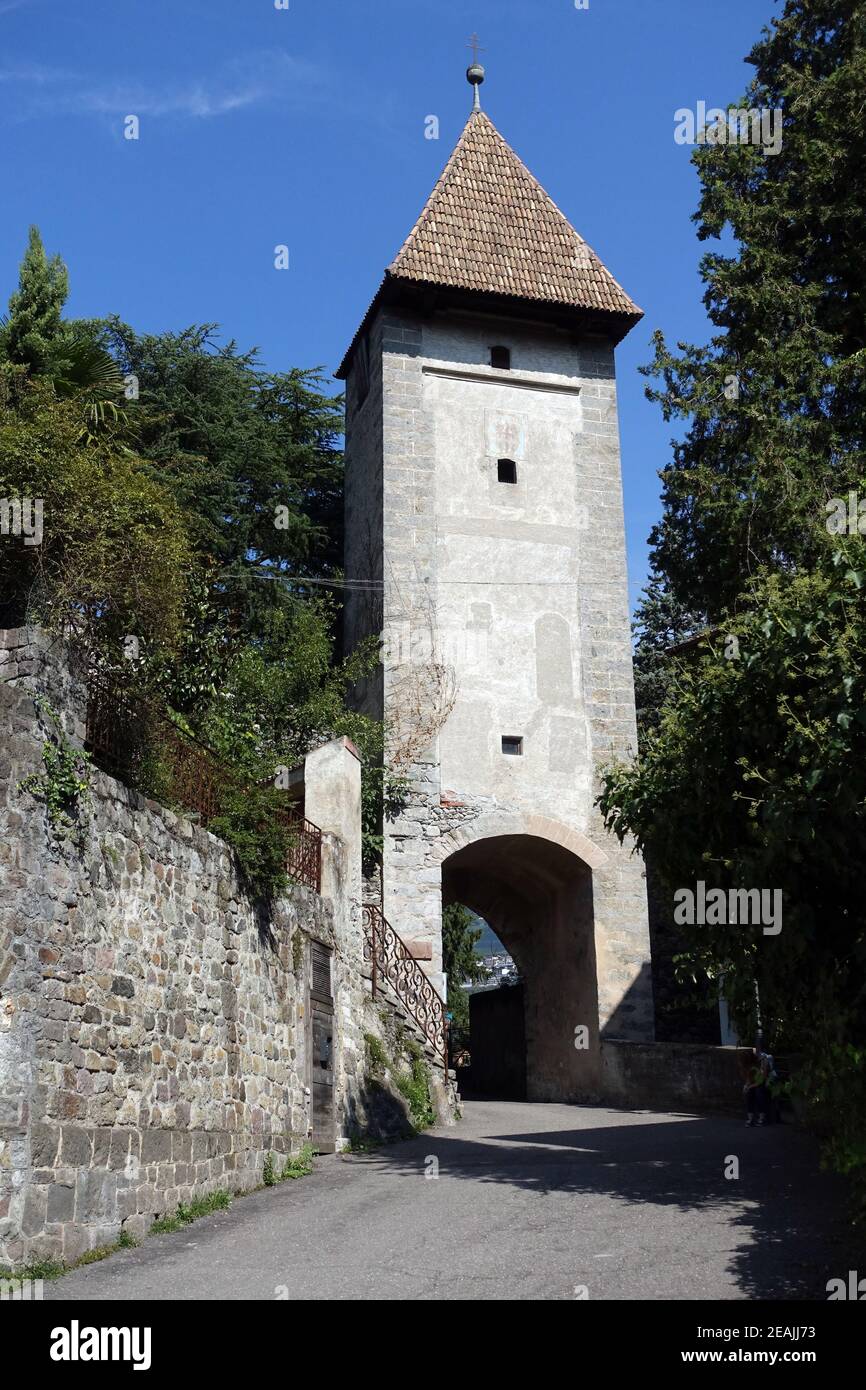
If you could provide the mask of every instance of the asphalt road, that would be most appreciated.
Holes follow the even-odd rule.
[[[739,1119],[548,1104],[469,1102],[462,1123],[364,1155],[320,1157],[311,1176],[237,1200],[230,1210],[201,1220],[183,1232],[154,1238],[46,1286],[45,1297],[57,1300],[368,1300],[567,1300],[826,1299],[827,1279],[846,1276],[852,1258],[841,1183],[818,1170],[814,1141],[786,1126],[748,1130]],[[739,1161],[739,1178],[726,1178],[732,1157]]]

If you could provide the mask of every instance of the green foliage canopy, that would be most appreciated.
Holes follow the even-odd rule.
[[[341,399],[327,395],[318,369],[267,374],[254,353],[220,341],[213,324],[160,335],[139,335],[115,318],[105,322],[62,319],[69,278],[59,258],[48,261],[34,228],[0,344],[0,497],[38,500],[45,513],[41,545],[26,544],[26,535],[5,537],[0,557],[0,617],[9,626],[35,621],[76,640],[101,701],[125,725],[125,777],[168,803],[190,778],[177,777],[178,735],[183,761],[200,757],[219,785],[219,812],[210,825],[233,846],[250,893],[267,900],[283,889],[292,830],[285,822],[285,798],[275,784],[279,768],[294,766],[318,741],[348,733],[366,752],[382,742],[374,722],[352,713],[347,693],[376,663],[376,644],[366,644],[344,662],[335,655],[338,611],[327,589],[306,580],[334,576],[342,547]],[[366,808],[378,773],[368,763]]]
[[[233,341],[221,342],[215,324],[193,326],[179,333],[140,335],[114,317],[104,325],[105,339],[124,376],[134,379],[138,395],[128,403],[128,419],[138,452],[148,461],[152,476],[171,492],[196,523],[197,545],[213,560],[212,596],[225,627],[249,636],[258,632],[268,613],[280,606],[289,590],[273,580],[335,575],[342,558],[342,398],[324,394],[325,376],[317,369],[266,374],[260,367],[255,350],[242,352]]]
[[[687,423],[662,474],[664,515],[651,536],[653,580],[639,615],[638,677],[641,708],[641,762],[607,769],[600,801],[608,826],[622,837],[632,834],[668,887],[764,888],[783,892],[784,922],[778,937],[765,937],[759,928],[703,925],[689,929],[683,969],[724,981],[742,1031],[755,1026],[755,985],[774,1047],[800,1051],[807,1099],[830,1117],[829,1156],[837,1166],[866,1178],[866,917],[859,880],[865,847],[864,539],[827,536],[827,501],[864,490],[866,423],[866,167],[862,110],[866,79],[866,11],[861,0],[790,0],[748,57],[756,72],[741,107],[783,109],[783,143],[777,155],[756,144],[706,144],[693,155],[702,186],[696,223],[701,240],[730,236],[733,249],[708,251],[701,263],[707,311],[716,332],[707,347],[679,343],[674,352],[657,333],[649,394],[669,420]],[[706,635],[679,652],[683,638],[704,630]]]
[[[759,144],[702,145],[694,153],[702,193],[695,219],[700,240],[731,236],[732,251],[708,250],[701,263],[707,311],[717,332],[707,347],[679,343],[675,352],[655,334],[656,358],[646,372],[662,382],[647,393],[660,404],[666,420],[685,420],[689,427],[662,473],[664,516],[651,537],[654,564],[678,603],[713,623],[736,605],[750,576],[764,565],[776,569],[813,564],[821,549],[815,523],[828,499],[863,485],[866,291],[866,137],[862,115],[866,75],[866,30],[862,0],[787,0],[783,13],[748,56],[756,74],[739,106],[783,110],[783,147],[775,156]]]

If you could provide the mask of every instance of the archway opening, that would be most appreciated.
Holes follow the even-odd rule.
[[[443,905],[462,902],[486,921],[516,964],[520,985],[504,985],[505,995],[487,991],[470,1038],[474,1089],[492,1095],[515,1096],[515,1052],[522,1053],[522,1090],[529,1100],[578,1100],[593,1094],[598,1085],[598,1003],[591,869],[575,853],[552,841],[530,834],[505,834],[479,839],[457,849],[442,864]]]
[[[469,1097],[492,1088],[482,1074],[486,1051],[482,1038],[506,997],[504,986],[521,986],[516,964],[489,924],[464,903],[451,902],[444,906],[442,912],[442,936],[443,966],[448,981],[449,1055],[461,1095]],[[517,1027],[497,1028],[497,1043],[508,1048],[508,1061],[504,1060],[500,1050],[498,1066],[503,1074],[494,1078],[493,1089],[521,1098],[525,1096],[525,1049],[523,1043],[523,1016],[521,1007]],[[479,1040],[474,1078],[471,1067],[471,1018]],[[513,998],[510,1002],[513,1013],[516,1002]],[[519,1044],[514,1038],[519,1033]]]

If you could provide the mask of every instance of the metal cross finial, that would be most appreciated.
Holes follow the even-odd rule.
[[[478,65],[478,53],[485,51],[480,46],[480,41],[477,33],[473,33],[468,44],[472,49],[473,55],[473,65]]]

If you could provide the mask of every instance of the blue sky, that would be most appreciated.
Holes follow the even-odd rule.
[[[471,31],[480,33],[487,76],[482,99],[489,116],[647,315],[617,352],[632,600],[645,580],[647,535],[659,512],[657,471],[667,461],[669,430],[645,397],[637,366],[649,360],[649,334],[660,326],[672,341],[707,337],[697,266],[701,251],[690,220],[699,192],[688,149],[673,140],[674,111],[701,101],[725,107],[742,95],[752,71],[742,60],[777,9],[770,0],[591,0],[587,11],[570,0],[291,0],[288,11],[261,0],[0,0],[0,140],[4,154],[0,216],[0,307],[14,287],[29,222],[39,224],[49,252],[60,251],[71,271],[70,314],[87,317],[116,312],[140,330],[156,331],[215,320],[244,347],[256,344],[271,369],[320,364],[334,371],[387,265],[412,225],[467,117],[471,96],[464,77]],[[290,247],[290,271],[272,267],[277,243]],[[140,117],[140,140],[124,140],[124,117]],[[440,118],[439,141],[423,137],[428,115]]]

